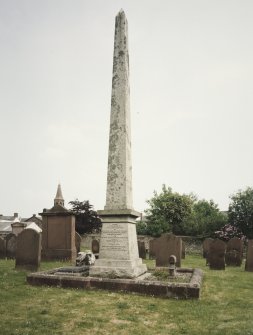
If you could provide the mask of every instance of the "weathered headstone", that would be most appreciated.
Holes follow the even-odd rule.
[[[245,271],[248,271],[253,272],[253,240],[248,240],[247,252],[246,256]]]
[[[96,255],[97,254],[99,254],[99,241],[95,239],[93,239],[92,242],[92,253]]]
[[[77,253],[79,253],[81,248],[81,243],[82,239],[80,235],[76,232],[75,233],[75,244]]]
[[[16,269],[20,268],[33,271],[37,271],[40,265],[41,255],[41,233],[39,233],[33,229],[28,229],[23,230],[18,236],[17,239],[16,262]]]
[[[138,241],[138,245],[139,257],[143,259],[146,259],[146,253],[145,242],[143,241]]]
[[[161,237],[157,238],[155,245],[156,265],[158,267],[167,267],[169,263],[169,257],[172,255],[176,256],[176,266],[179,267],[181,266],[182,244],[182,238],[178,237],[173,234],[163,234]]]
[[[6,243],[5,238],[4,240],[1,236],[0,238],[0,259],[5,259],[6,257]]]
[[[12,233],[11,233],[6,236],[6,257],[9,259],[15,259],[16,255],[17,241],[17,236]]]
[[[139,276],[147,271],[147,267],[139,256],[138,252],[136,228],[136,218],[141,215],[133,209],[132,192],[132,172],[131,149],[130,97],[129,82],[129,65],[128,42],[128,23],[124,12],[122,9],[116,17],[115,24],[114,46],[113,69],[110,124],[107,178],[106,204],[103,210],[97,211],[102,221],[102,229],[100,243],[99,258],[90,270],[90,276],[129,278],[134,278]]]
[[[203,248],[203,257],[207,259],[208,257],[209,250],[210,248],[210,243],[214,240],[211,238],[206,238],[203,242],[202,246]]]
[[[149,257],[150,259],[154,259],[155,258],[155,254],[157,239],[153,239],[149,241]]]
[[[182,259],[185,259],[186,254],[185,243],[182,239]]]
[[[226,243],[221,240],[217,239],[215,239],[210,243],[210,247],[208,257],[209,265],[210,269],[215,270],[224,270],[225,268],[225,259]]]
[[[228,241],[226,250],[225,259],[226,265],[231,266],[241,266],[243,257],[243,242],[240,238],[236,237],[234,237]]]

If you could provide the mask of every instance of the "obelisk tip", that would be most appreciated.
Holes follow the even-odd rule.
[[[118,14],[119,15],[124,15],[125,17],[125,13],[123,9],[121,8]]]

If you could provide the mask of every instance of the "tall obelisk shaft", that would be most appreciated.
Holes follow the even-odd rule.
[[[107,189],[105,210],[110,209],[132,209],[132,173],[131,150],[131,131],[130,120],[129,91],[129,65],[128,42],[128,23],[124,12],[122,9],[116,17],[115,24],[114,50],[111,104],[110,134],[109,141],[108,167],[107,180]]]
[[[102,220],[102,229],[100,243],[99,259],[95,263],[90,269],[89,276],[96,276],[114,278],[134,278],[139,276],[147,271],[146,265],[142,264],[142,260],[139,256],[137,242],[135,219],[140,214],[133,210],[132,201],[132,182],[131,159],[130,120],[129,97],[129,72],[128,49],[127,22],[124,12],[121,10],[116,17],[115,28],[115,34],[112,87],[110,128],[107,186],[106,204],[104,210],[97,211]]]

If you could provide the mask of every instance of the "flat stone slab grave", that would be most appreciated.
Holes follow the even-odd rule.
[[[118,279],[102,278],[85,276],[85,273],[71,271],[68,273],[60,268],[49,270],[50,271],[32,273],[27,276],[27,282],[32,285],[39,286],[45,285],[50,286],[55,286],[65,288],[92,289],[102,289],[112,291],[119,291],[135,293],[166,298],[185,299],[200,298],[200,290],[202,282],[203,272],[199,269],[182,268],[176,270],[179,274],[187,273],[191,273],[191,278],[189,282],[185,283],[169,282],[170,281],[149,280],[148,277],[152,275],[152,271],[134,279]],[[163,268],[159,268],[160,271]]]

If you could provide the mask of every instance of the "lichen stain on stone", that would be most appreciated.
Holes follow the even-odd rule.
[[[117,149],[117,143],[115,141],[111,141],[113,142],[110,142],[110,150],[113,152],[111,153],[115,153]]]
[[[113,171],[114,170],[117,168],[116,164],[111,164],[110,167]]]
[[[112,82],[112,88],[114,89],[119,81],[119,77],[116,73],[113,77]]]
[[[116,107],[117,103],[114,96],[112,96],[111,101],[111,105],[112,107]]]
[[[109,178],[109,182],[115,182],[115,180],[119,179],[118,178],[118,174],[117,173],[112,171],[112,173],[110,173],[108,180]],[[113,185],[111,183],[109,184]]]
[[[114,55],[113,60],[113,72],[116,72],[118,61],[118,56],[116,55]]]
[[[132,203],[131,188],[131,155],[130,144],[129,103],[129,58],[127,46],[127,22],[124,14],[116,16],[115,35],[114,47],[113,68],[112,86],[111,109],[110,133],[109,148],[108,163],[107,186],[107,195],[106,206],[114,208],[127,208]]]

